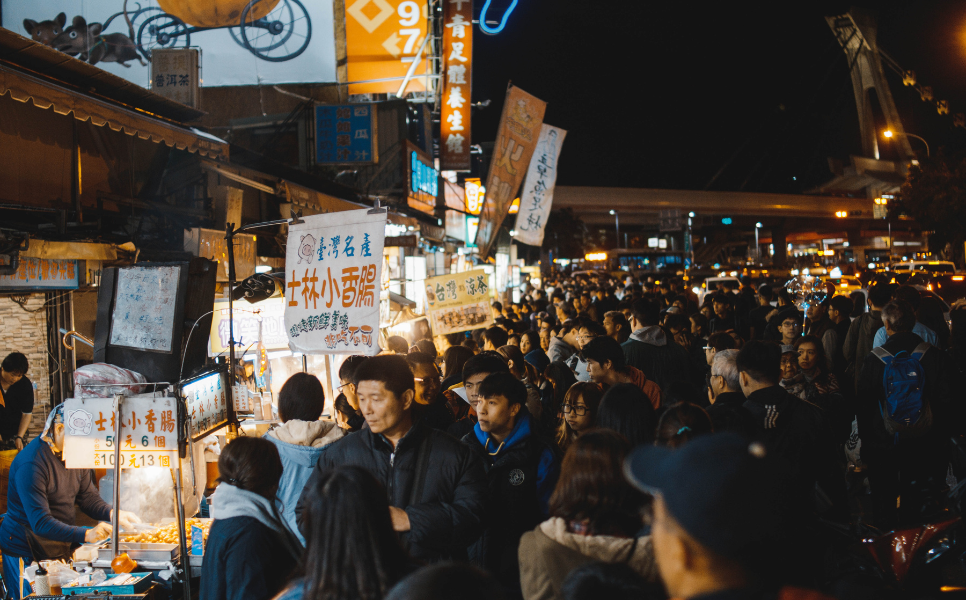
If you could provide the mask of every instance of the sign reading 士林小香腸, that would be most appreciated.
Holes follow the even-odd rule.
[[[64,422],[65,430],[64,455],[67,468],[114,468],[116,444],[120,444],[120,463],[121,468],[168,467],[177,466],[178,436],[176,399],[171,397],[146,398],[142,397],[124,398],[121,409],[120,437],[115,441],[115,414],[113,398],[66,399],[64,406]]]
[[[303,223],[290,225],[286,252],[285,325],[291,350],[311,354],[355,354],[374,355],[378,353],[379,303],[384,241],[387,212],[372,214],[367,209],[303,217]]]

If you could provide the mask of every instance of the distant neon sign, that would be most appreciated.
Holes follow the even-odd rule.
[[[479,24],[482,31],[487,34],[494,35],[503,31],[510,15],[518,4],[518,0],[512,0],[508,8],[504,13],[499,24],[495,27],[490,27],[486,22],[486,15],[491,4],[492,0],[486,0],[479,17]]]

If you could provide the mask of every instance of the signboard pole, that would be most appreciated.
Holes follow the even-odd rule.
[[[190,558],[187,551],[184,508],[182,501],[182,476],[180,464],[178,460],[177,467],[171,470],[172,476],[174,480],[175,494],[176,517],[178,521],[179,541],[181,561],[184,592],[186,600],[191,598],[191,587]],[[189,452],[193,456],[194,452],[190,450],[190,440],[189,442]]]
[[[123,398],[123,394],[114,394],[114,401],[115,422],[114,431],[114,471],[112,497],[112,505],[113,509],[111,515],[112,534],[111,538],[112,546],[112,559],[118,555],[119,533],[119,495],[121,464],[120,450],[121,448],[121,440],[120,433],[122,420],[120,411]]]

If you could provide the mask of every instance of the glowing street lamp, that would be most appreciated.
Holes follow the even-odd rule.
[[[919,140],[923,142],[926,148],[927,154],[927,158],[930,157],[930,148],[928,143],[925,139],[920,136],[914,134],[904,133],[900,135],[903,135],[907,137],[911,137]],[[899,134],[887,129],[881,134],[886,138],[890,138],[890,139]]]

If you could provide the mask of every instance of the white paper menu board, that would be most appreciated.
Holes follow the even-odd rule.
[[[141,267],[123,268],[118,270],[114,311],[112,317],[110,344],[142,350],[169,353],[173,351],[172,343],[177,295],[181,269],[176,266],[159,267]]]

